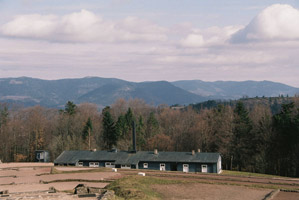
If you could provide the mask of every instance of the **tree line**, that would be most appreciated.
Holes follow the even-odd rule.
[[[156,106],[148,105],[144,101],[137,99],[128,100],[120,99],[110,106],[99,111],[97,105],[88,103],[76,105],[72,102],[67,102],[64,108],[60,110],[38,106],[23,108],[0,103],[0,159],[4,162],[34,161],[35,150],[49,150],[53,161],[63,150],[88,150],[92,149],[107,150],[114,148],[121,150],[132,150],[132,121],[136,123],[137,145],[137,150],[182,151],[191,151],[199,148],[203,152],[219,152],[222,156],[222,164],[224,169],[228,169],[272,174],[295,177],[299,177],[299,97],[289,98],[287,103],[280,104],[280,109],[273,113],[271,105],[263,104],[259,102],[248,105],[241,100],[231,104],[221,104],[199,109],[193,106],[185,107],[181,109],[164,105]]]

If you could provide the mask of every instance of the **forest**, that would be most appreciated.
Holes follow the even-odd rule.
[[[35,150],[48,150],[53,161],[63,150],[108,150],[114,148],[121,150],[132,150],[131,134],[133,121],[136,126],[137,142],[137,150],[182,151],[190,151],[199,149],[203,152],[221,152],[223,169],[272,174],[293,177],[299,177],[299,97],[290,97],[286,98],[278,97],[273,102],[268,98],[242,99],[237,101],[223,102],[217,102],[213,101],[184,107],[171,107],[166,105],[152,106],[139,99],[124,100],[120,99],[110,106],[99,110],[96,104],[84,103],[77,105],[69,101],[62,110],[37,106],[24,108],[20,106],[0,103],[0,161],[5,162],[25,162],[34,161]]]

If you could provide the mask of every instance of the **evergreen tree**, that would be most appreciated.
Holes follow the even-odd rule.
[[[106,107],[103,111],[103,119],[102,123],[103,125],[103,138],[106,150],[107,149],[111,149],[112,147],[117,145],[118,135],[116,129],[115,123],[113,119],[109,110],[109,107]]]
[[[123,139],[127,134],[129,128],[126,122],[125,116],[124,115],[120,115],[118,118],[116,125],[116,130],[119,136],[119,137]]]
[[[0,105],[0,129],[1,127],[1,126],[6,124],[7,122],[8,117],[9,113],[8,112],[8,108],[5,104],[4,106]]]
[[[151,112],[147,120],[146,127],[146,132],[145,134],[147,138],[149,138],[157,134],[159,130],[159,125],[158,121],[155,116],[154,112]]]
[[[10,136],[13,134],[8,134],[8,133],[6,130],[6,129],[8,122],[8,117],[9,115],[8,108],[6,105],[0,104],[0,134],[1,138],[0,143],[0,160],[5,161],[10,161],[9,154],[9,149],[16,148],[16,145],[15,143],[14,145],[15,147],[10,147],[9,142]]]
[[[88,149],[91,149],[91,144],[90,146],[91,141],[89,140],[91,140],[90,136],[91,138],[91,133],[93,129],[92,121],[90,117],[89,117],[83,129],[82,137],[84,141],[86,141],[88,136]]]
[[[299,108],[296,108],[294,103],[290,103],[288,104],[283,104],[281,112],[273,116],[273,120],[274,134],[272,138],[272,145],[270,153],[271,155],[269,161],[274,167],[271,172],[274,173],[285,176],[299,176]]]
[[[246,109],[244,105],[241,101],[239,101],[236,106],[234,110],[234,125],[232,143],[232,154],[235,166],[237,167],[240,172],[242,168],[249,166],[248,165],[248,164],[252,164],[251,161],[253,155],[255,151],[254,142],[255,139],[251,132],[252,128],[252,125],[248,115],[248,111]]]
[[[132,111],[130,107],[125,115],[125,118],[127,126],[131,128],[131,126],[134,120],[133,112]]]
[[[73,102],[69,101],[68,101],[65,106],[65,113],[69,115],[74,115],[76,113],[76,109],[77,107]]]

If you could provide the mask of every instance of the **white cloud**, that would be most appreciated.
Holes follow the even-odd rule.
[[[84,10],[60,16],[53,12],[54,15],[18,15],[12,20],[0,27],[0,34],[7,37],[0,37],[0,77],[8,77],[29,76],[50,79],[91,76],[112,77],[135,81],[171,80],[188,79],[200,79],[208,81],[221,80],[270,80],[288,83],[298,87],[299,40],[295,39],[297,27],[292,12],[283,11],[282,7],[288,9],[299,12],[290,6],[277,5],[264,10],[247,26],[233,26],[200,28],[194,27],[191,22],[181,23],[162,27],[148,20],[130,16],[126,17],[113,17],[113,21],[108,15],[104,18],[90,11]],[[242,42],[273,40],[277,42],[258,42],[234,44],[229,43],[231,38],[235,39],[241,35]],[[288,20],[281,20],[285,18],[277,16],[289,16]],[[257,36],[249,39],[249,34]],[[278,10],[270,11],[277,6]],[[291,29],[282,28],[285,26]]]
[[[220,27],[213,26],[202,30],[198,29],[193,29],[191,33],[187,35],[184,39],[181,40],[181,45],[185,47],[205,47],[225,44],[231,36],[242,28],[244,27],[239,26],[227,26],[222,28]]]
[[[232,37],[231,41],[236,43],[240,42],[257,41],[290,40],[299,40],[299,10],[289,5],[275,4],[270,6],[265,9],[260,13],[243,29],[238,32]]]
[[[143,20],[136,17],[128,17],[116,24],[116,28],[120,30],[126,30],[122,36],[123,41],[124,40],[137,40],[156,41],[165,41],[167,38],[166,34],[167,29],[163,27],[158,26],[146,20]]]
[[[181,42],[183,46],[192,47],[200,47],[204,45],[204,40],[202,35],[201,34],[197,34],[193,33],[191,34],[189,34],[186,38],[181,41]]]
[[[109,42],[122,41],[126,42],[137,41],[163,41],[167,40],[166,33],[167,29],[159,26],[149,21],[140,19],[133,17],[129,17],[123,20],[117,21],[112,21],[104,20],[99,16],[87,10],[81,10],[81,12],[77,12],[62,16],[62,17],[54,15],[41,15],[37,14],[29,15],[20,15],[15,17],[15,19],[3,25],[1,31],[4,36],[25,38],[65,42]]]
[[[43,16],[36,14],[31,15],[19,16],[18,16],[12,21],[6,24],[2,27],[2,33],[7,36],[22,37],[44,38],[49,36],[49,33],[53,32],[55,30],[56,26],[55,22],[57,19],[56,17],[52,15]]]

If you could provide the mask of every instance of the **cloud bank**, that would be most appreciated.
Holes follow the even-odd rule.
[[[206,29],[193,29],[190,34],[189,34],[184,38],[180,41],[181,45],[184,47],[190,47],[194,48],[199,47],[206,47],[213,46],[222,45],[226,44],[233,34],[234,34],[242,28],[244,27],[242,26],[230,26],[222,27],[224,28],[213,26],[215,27],[210,27]]]
[[[12,77],[21,76],[31,76],[40,78],[51,79],[90,76],[113,77],[135,81],[198,79],[207,81],[224,80],[269,80],[287,83],[299,87],[298,75],[299,71],[298,65],[299,61],[299,10],[289,5],[275,4],[264,9],[247,25],[232,25],[221,27],[214,26],[203,28],[194,27],[190,22],[179,22],[173,25],[163,26],[148,20],[132,16],[124,17],[120,19],[105,19],[100,15],[87,10],[83,10],[64,15],[53,14],[49,15],[35,14],[15,16],[12,20],[0,25],[0,76]]]
[[[45,40],[61,42],[121,42],[144,41],[165,41],[167,38],[166,33],[166,29],[158,26],[146,20],[142,20],[135,17],[128,17],[120,21],[116,21],[116,22],[105,20],[91,12],[86,10],[81,10],[81,11],[62,16],[33,14],[31,15],[20,15],[15,17],[15,19],[3,25],[1,31],[4,36]]]
[[[185,32],[187,31],[179,30],[172,33],[169,28],[163,27],[149,21],[130,16],[118,21],[105,20],[100,16],[93,13],[87,10],[81,10],[81,11],[62,16],[33,14],[29,15],[18,15],[12,20],[3,25],[0,30],[2,35],[8,37],[35,39],[59,42],[164,42],[169,40],[169,35]],[[178,35],[173,37],[182,38],[175,42],[183,47],[192,48],[198,48],[226,44],[227,42],[238,43],[250,42],[271,41],[299,40],[299,10],[289,5],[281,4],[275,4],[266,8],[262,11],[246,26],[235,26],[217,27],[213,26],[208,28],[203,29],[191,28],[186,35]]]

